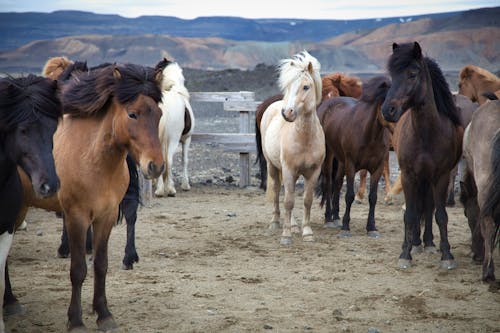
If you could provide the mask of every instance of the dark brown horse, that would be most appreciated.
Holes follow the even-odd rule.
[[[461,193],[460,198],[465,210],[472,236],[472,244],[473,260],[482,261],[482,280],[487,281],[495,281],[493,252],[497,246],[497,241],[500,236],[500,133],[500,100],[485,102],[474,114],[471,122],[464,134],[463,149],[466,166],[461,183]]]
[[[346,208],[342,223],[342,236],[350,236],[350,211],[354,196],[354,178],[356,171],[367,169],[371,175],[370,179],[369,210],[366,229],[370,237],[379,237],[375,223],[375,207],[377,199],[378,182],[383,171],[384,161],[388,158],[390,139],[390,134],[386,127],[387,123],[379,112],[390,85],[390,80],[383,76],[378,76],[369,80],[364,87],[360,101],[349,97],[336,97],[326,100],[319,106],[317,111],[325,133],[326,156],[322,172],[322,204],[326,203],[325,220],[325,226],[335,227],[340,221],[339,212],[340,192],[345,174],[347,181],[347,191],[345,196]],[[334,175],[333,186],[331,176]]]
[[[424,246],[434,246],[431,232],[432,218],[434,213],[440,232],[441,268],[452,269],[457,266],[450,249],[447,230],[448,218],[446,211],[446,199],[451,170],[455,167],[461,155],[461,147],[463,128],[449,88],[439,66],[432,60],[423,56],[420,45],[415,42],[398,45],[393,43],[393,53],[388,60],[388,68],[393,82],[382,108],[382,113],[388,121],[397,122],[393,136],[394,146],[398,159],[406,205],[404,216],[405,235],[399,260],[399,268],[407,268],[411,266],[411,252],[414,234],[420,236],[420,220],[425,218]]]

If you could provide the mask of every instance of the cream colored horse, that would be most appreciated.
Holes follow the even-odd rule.
[[[282,60],[279,65],[279,83],[284,95],[283,99],[270,105],[264,113],[260,127],[263,151],[267,164],[268,175],[267,190],[267,197],[273,200],[274,206],[274,211],[270,226],[271,229],[278,229],[280,216],[279,197],[282,181],[285,189],[284,199],[285,215],[281,240],[281,245],[290,245],[292,241],[292,233],[300,233],[300,228],[293,220],[292,213],[295,199],[294,195],[296,182],[301,174],[304,178],[304,208],[302,237],[304,241],[314,241],[313,233],[310,223],[310,214],[314,191],[325,155],[325,142],[323,130],[316,114],[316,107],[321,101],[321,94],[322,86],[320,74],[320,62],[304,50],[291,58]]]
[[[162,176],[158,178],[155,193],[156,196],[162,196],[165,194],[169,196],[176,196],[176,191],[172,171],[173,158],[180,141],[182,145],[182,158],[183,174],[181,188],[186,191],[190,189],[188,170],[188,153],[195,122],[193,111],[190,104],[190,98],[189,93],[184,84],[185,79],[182,72],[182,68],[176,63],[164,59],[161,64],[165,66],[163,70],[162,95],[162,102],[160,105],[163,114],[159,126],[159,136],[163,151],[163,155],[165,159],[166,168]]]

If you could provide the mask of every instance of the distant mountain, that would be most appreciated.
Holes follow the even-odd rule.
[[[237,17],[201,17],[190,20],[186,20],[175,17],[155,16],[142,16],[135,18],[127,18],[117,15],[105,15],[79,11],[56,11],[51,13],[38,13],[34,12],[20,13],[0,13],[0,51],[14,49],[35,40],[43,40],[78,35],[139,35],[150,34],[169,35],[179,37],[195,37],[202,38],[215,37],[238,41],[260,41],[271,42],[300,40],[305,41],[319,41],[352,31],[364,31],[403,21],[417,20],[423,18],[448,18],[458,13],[433,14],[408,17],[398,17],[379,19],[345,20],[268,19],[248,19]]]
[[[252,69],[259,64],[274,65],[279,60],[304,49],[309,50],[321,63],[323,72],[341,71],[349,73],[371,73],[384,71],[387,58],[390,54],[392,42],[419,41],[427,55],[435,58],[443,69],[457,71],[466,64],[472,63],[495,72],[500,68],[500,7],[467,11],[401,19],[338,21],[308,20],[252,20],[224,17],[209,17],[192,20],[182,20],[171,17],[140,17],[136,19],[128,19],[115,15],[99,15],[81,12],[55,12],[50,14],[30,13],[0,13],[0,29],[5,37],[0,42],[2,46],[32,36],[33,40],[17,48],[0,52],[0,72],[40,72],[48,57],[64,55],[72,59],[87,60],[91,66],[104,62],[130,62],[153,65],[163,57],[176,60],[182,67],[197,69]],[[59,35],[67,36],[54,38]]]

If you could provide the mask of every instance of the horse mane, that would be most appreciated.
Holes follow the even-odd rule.
[[[85,61],[75,61],[67,66],[62,72],[56,79],[60,80],[61,81],[66,81],[70,79],[72,75],[75,76],[88,71],[87,62]]]
[[[69,65],[73,64],[73,62],[66,57],[65,56],[61,56],[59,57],[55,57],[49,58],[43,68],[42,73],[43,76],[50,78],[54,80],[59,78],[64,71]]]
[[[329,93],[333,93],[329,97],[342,96],[347,96],[356,98],[360,97],[362,89],[362,82],[360,78],[356,76],[350,76],[340,73],[334,73],[326,75],[322,78],[322,95],[324,99]]]
[[[389,78],[385,76],[376,76],[371,78],[364,85],[362,94],[360,100],[367,103],[372,104],[377,104],[382,103],[385,99],[388,92],[391,86],[391,82]]]
[[[122,65],[110,65],[92,70],[79,76],[77,80],[72,80],[64,87],[62,97],[65,112],[75,116],[90,116],[98,114],[106,109],[105,107],[112,97],[116,97],[119,103],[125,104],[135,100],[138,96],[142,94],[152,98],[157,104],[161,99],[161,91],[157,81],[155,69],[133,64],[126,64]]]
[[[189,98],[189,93],[187,89],[184,84],[185,79],[182,72],[182,69],[177,62],[172,62],[164,58],[158,66],[162,69],[163,76],[162,83],[162,90],[167,91],[173,90],[187,98]]]
[[[320,74],[321,65],[317,59],[304,50],[288,59],[281,60],[278,65],[279,75],[279,84],[282,91],[283,91],[303,73],[309,73],[308,68],[310,63],[312,66],[313,72],[311,76],[315,86],[316,104],[317,105],[321,104],[322,90],[322,82]]]
[[[431,58],[423,56],[417,43],[409,43],[399,44],[396,51],[393,52],[388,61],[388,68],[391,73],[399,73],[408,67],[421,56],[428,69],[432,85],[434,98],[438,112],[446,116],[456,125],[460,125],[461,123],[451,92],[443,74],[437,63]],[[416,51],[415,46],[418,46],[418,51]],[[420,52],[417,54],[414,52]]]
[[[0,79],[0,126],[2,130],[11,128],[15,125],[28,121],[35,121],[42,116],[48,117],[56,119],[62,116],[62,107],[59,98],[57,97],[58,89],[57,81],[40,76],[29,74],[29,76],[14,78],[10,76]]]
[[[487,70],[477,66],[469,64],[462,68],[459,75],[460,79],[461,80],[465,80],[470,79],[473,74],[475,73],[483,77],[485,81],[491,82],[495,82],[499,81],[499,79],[496,75],[492,73]]]

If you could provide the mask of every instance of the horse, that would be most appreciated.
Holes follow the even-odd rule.
[[[463,151],[465,162],[464,173],[460,184],[461,188],[460,199],[464,207],[464,212],[467,217],[472,236],[472,244],[473,260],[482,262],[482,281],[495,281],[493,252],[500,237],[500,114],[500,100],[486,102],[476,110],[469,126],[465,129],[463,144]]]
[[[189,93],[184,84],[185,80],[182,69],[176,62],[172,62],[164,58],[160,64],[163,67],[162,100],[160,107],[162,111],[159,128],[160,142],[163,148],[163,155],[165,159],[166,169],[162,176],[158,178],[156,185],[155,195],[160,197],[165,194],[168,196],[176,196],[176,191],[172,172],[173,158],[180,141],[182,144],[182,155],[183,175],[181,188],[186,191],[190,190],[188,171],[188,153],[195,122],[194,114],[189,99]]]
[[[127,151],[138,162],[141,171],[146,178],[156,178],[163,172],[164,166],[162,153],[158,135],[158,128],[161,112],[158,104],[161,99],[162,70],[131,64],[109,66],[80,75],[77,80],[71,80],[63,86],[61,97],[65,114],[54,135],[54,147],[53,151],[56,170],[60,180],[60,188],[57,194],[58,202],[62,210],[70,244],[71,265],[70,272],[72,287],[71,301],[68,310],[68,330],[84,330],[81,303],[81,287],[87,272],[85,257],[85,244],[87,231],[91,225],[93,229],[94,294],[93,307],[98,316],[97,321],[98,328],[104,331],[116,328],[117,324],[108,308],[105,287],[105,282],[107,267],[107,246],[110,233],[119,215],[119,205],[129,184],[129,173],[126,162]]]
[[[329,227],[335,227],[340,223],[339,212],[339,204],[340,192],[345,174],[347,181],[347,191],[345,197],[346,207],[342,222],[342,229],[341,236],[350,237],[350,212],[352,203],[354,199],[354,179],[356,171],[363,169],[370,171],[369,213],[366,228],[368,236],[376,238],[380,236],[375,226],[375,207],[377,200],[378,183],[384,167],[384,162],[388,159],[390,140],[390,132],[386,129],[387,123],[383,118],[380,112],[380,108],[391,85],[390,80],[382,75],[371,78],[364,86],[363,93],[360,100],[348,97],[335,97],[325,101],[319,106],[318,110],[326,140],[326,156],[322,173],[322,194],[321,207],[326,203],[325,218],[325,224]],[[334,178],[334,185],[332,186],[332,174]]]
[[[356,76],[351,76],[340,73],[332,73],[322,77],[322,96],[321,101],[336,96],[348,96],[358,98],[361,96],[362,88],[362,81]],[[266,162],[263,156],[261,144],[260,129],[261,120],[265,110],[273,103],[283,99],[283,94],[278,94],[267,98],[261,103],[257,107],[255,115],[255,124],[257,155],[256,163],[259,164],[261,181],[260,188],[265,189],[266,187],[267,175]]]
[[[459,81],[458,86],[459,90],[459,94],[464,95],[469,98],[474,102],[478,102],[480,105],[485,103],[489,99],[483,93],[493,93],[500,98],[500,79],[494,74],[480,67],[472,65],[466,65],[461,70],[459,74]]]
[[[0,79],[0,208],[2,212],[0,219],[0,273],[4,277],[7,271],[7,257],[12,243],[16,220],[22,204],[23,191],[17,170],[18,165],[31,180],[33,192],[40,197],[46,197],[55,193],[59,187],[59,180],[57,176],[52,155],[53,142],[52,138],[62,114],[62,106],[57,96],[58,86],[54,80],[30,74],[30,75],[16,78],[8,77]],[[0,291],[3,295],[8,280],[1,279]],[[3,310],[0,314],[0,332],[4,332]],[[2,309],[4,304],[2,296]]]
[[[398,264],[401,269],[411,268],[413,237],[420,239],[420,222],[423,217],[425,221],[424,243],[426,247],[434,247],[431,230],[433,212],[440,231],[441,268],[454,269],[457,265],[450,250],[447,227],[448,219],[446,208],[446,199],[451,170],[455,167],[461,155],[463,128],[453,98],[443,74],[436,62],[422,54],[422,50],[418,42],[401,44],[393,43],[392,52],[388,62],[388,69],[392,79],[392,85],[382,106],[382,113],[385,119],[396,124],[393,136],[393,141],[401,172],[401,177],[406,205],[404,216],[404,239]]]
[[[320,62],[305,50],[289,58],[281,60],[278,66],[279,72],[279,84],[284,94],[283,99],[273,103],[264,112],[260,125],[263,153],[266,160],[268,177],[266,193],[268,199],[273,200],[274,210],[270,225],[270,229],[278,229],[280,225],[279,193],[283,182],[285,190],[284,199],[285,215],[280,243],[285,246],[292,244],[292,233],[299,233],[299,226],[292,219],[292,212],[294,205],[295,184],[301,174],[304,178],[304,212],[302,226],[302,236],[304,241],[314,241],[313,231],[310,225],[310,214],[314,190],[325,155],[324,134],[316,113],[316,109],[321,100],[321,87]]]

